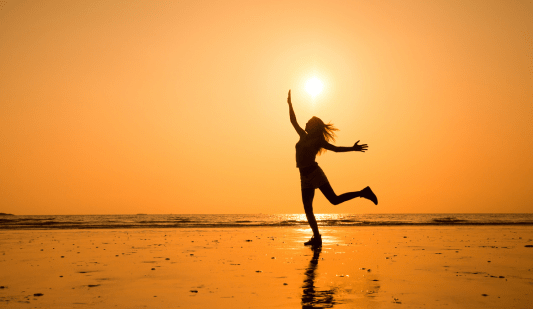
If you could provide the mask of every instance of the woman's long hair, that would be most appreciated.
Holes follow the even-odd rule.
[[[339,130],[331,123],[326,124],[319,118],[314,116],[309,120],[312,126],[312,130],[310,130],[309,134],[315,135],[320,135],[326,142],[335,141],[336,133],[334,132]],[[326,149],[321,147],[316,154],[320,155],[326,152]]]

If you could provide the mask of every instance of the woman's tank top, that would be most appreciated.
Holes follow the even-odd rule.
[[[311,166],[316,165],[316,155],[321,147],[321,143],[324,141],[320,137],[316,138],[310,138],[307,136],[301,138],[296,145],[296,164],[299,169]]]

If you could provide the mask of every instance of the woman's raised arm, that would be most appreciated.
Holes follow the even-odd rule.
[[[289,106],[289,110],[290,118],[291,123],[297,132],[300,136],[305,136],[306,134],[305,130],[302,129],[299,125],[296,118],[293,108],[291,100],[291,90],[289,90],[288,95],[287,102]]]

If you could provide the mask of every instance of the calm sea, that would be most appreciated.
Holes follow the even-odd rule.
[[[144,214],[135,215],[0,215],[0,229],[101,229],[146,228],[199,228],[206,227],[213,228],[236,227],[267,227],[290,226],[307,226],[307,221],[304,214],[274,214],[218,215],[214,214],[208,215]],[[316,214],[319,226],[383,226],[452,225],[456,226],[465,225],[533,225],[533,214],[527,214]]]

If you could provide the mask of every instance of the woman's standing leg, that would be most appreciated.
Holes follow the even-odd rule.
[[[315,189],[313,188],[302,188],[302,199],[304,206],[304,208],[308,222],[312,230],[315,237],[320,237],[320,236],[317,223],[315,216],[313,212],[313,201],[315,193]]]

